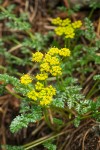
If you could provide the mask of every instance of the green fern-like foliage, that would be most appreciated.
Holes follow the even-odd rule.
[[[98,74],[99,75],[95,75],[93,79],[96,80],[100,80],[100,75]]]
[[[56,150],[57,149],[56,144],[55,146],[52,142],[54,141],[50,140],[45,142],[44,141],[43,145],[46,149],[47,147],[47,150]]]
[[[95,39],[96,37],[96,35],[94,31],[94,27],[92,22],[87,18],[85,18],[85,25],[86,29],[84,33],[85,38],[89,40],[90,41]]]
[[[99,8],[100,8],[100,4],[99,1],[92,0],[88,2],[90,7],[94,9]]]
[[[32,103],[31,108],[27,105],[29,104],[25,102],[27,101],[28,103],[28,99],[26,99],[23,97],[20,98],[23,99],[21,106],[21,107],[20,111],[21,115],[18,115],[12,122],[10,128],[13,133],[18,131],[24,127],[27,127],[30,122],[35,122],[41,119],[42,115],[42,112],[41,107],[33,104]],[[30,84],[28,87],[21,84],[19,80],[19,79],[16,78],[8,75],[6,74],[0,74],[0,81],[2,81],[6,86],[6,84],[10,84],[14,86],[14,90],[18,93],[25,95],[26,95],[26,94],[29,90],[31,87],[33,90],[33,86]]]
[[[5,145],[1,145],[1,148],[3,148],[7,150],[23,150],[25,149],[21,146],[17,146]]]
[[[77,127],[78,127],[81,121],[81,117],[79,116],[77,116],[74,120],[74,126]]]
[[[85,99],[85,96],[81,94],[81,87],[76,85],[72,85],[74,86],[70,86],[66,87],[65,94],[65,98],[64,96],[65,101],[67,104],[69,108],[69,109],[73,109],[73,107],[76,111],[78,115],[81,115],[86,113],[90,111],[91,110],[91,106],[92,102],[93,101]]]
[[[42,111],[40,106],[36,106],[34,105],[30,108],[27,107],[27,108],[28,109],[24,108],[24,113],[21,113],[21,115],[18,115],[12,122],[10,126],[10,129],[12,133],[19,131],[20,129],[28,127],[29,122],[30,123],[34,123],[39,120],[41,119],[42,115]],[[26,109],[26,113],[25,111]]]
[[[52,32],[48,32],[48,34],[47,35],[43,35],[39,33],[34,33],[34,35],[31,34],[31,36],[30,34],[31,38],[24,39],[22,43],[23,47],[21,49],[23,53],[25,53],[24,49],[26,48],[30,48],[35,49],[38,51],[43,50],[45,48],[48,41],[51,36],[52,38],[53,33]]]
[[[15,77],[10,76],[7,74],[0,74],[0,81],[4,82],[6,84],[11,84],[15,86],[19,85],[19,80]]]
[[[53,100],[52,105],[57,107],[64,108],[64,100],[63,96],[64,98],[64,93],[62,93],[59,91],[58,90],[56,98]]]
[[[96,120],[100,120],[99,113],[100,104],[100,100],[99,97],[95,103],[93,100],[87,99],[85,97],[81,92],[82,88],[80,86],[76,85],[76,81],[72,82],[74,83],[69,83],[65,82],[67,83],[64,89],[62,90],[64,91],[59,91],[59,98],[55,99],[57,100],[57,105],[55,101],[54,105],[57,107],[62,107],[62,108],[66,107],[66,105],[68,106],[69,110],[74,110],[76,113],[75,117],[74,122],[73,122],[76,127],[78,127],[84,115],[88,113],[91,114],[90,116],[95,118]],[[98,77],[99,79],[99,76]]]
[[[30,83],[28,87],[24,85],[21,84],[19,79],[15,78],[17,77],[10,76],[7,74],[0,74],[0,81],[2,81],[5,85],[10,84],[14,86],[14,90],[18,93],[20,93],[22,96],[22,94],[25,95],[26,95],[26,93],[30,90],[28,89],[32,89],[35,87],[31,84]]]
[[[6,23],[6,26],[15,30],[29,30],[30,29],[30,25],[27,21],[26,23],[27,18],[26,20],[25,15],[24,16],[20,16],[19,18],[13,13],[12,12],[13,7],[14,8],[12,4],[11,6],[6,9],[5,9],[2,7],[0,7],[0,8],[2,11],[0,15],[0,19],[2,20],[6,18],[10,20]]]
[[[100,121],[100,110],[99,112],[100,106],[100,96],[99,96],[96,101],[97,102],[93,102],[91,106],[93,113],[92,115],[94,119],[95,118],[99,123]]]
[[[8,52],[6,48],[4,48],[4,43],[2,39],[0,39],[0,55],[2,55],[5,59],[7,63],[11,66],[11,65],[16,64],[16,65],[21,65],[21,66],[24,66],[28,64],[28,65],[32,65],[32,63],[30,62],[30,58],[27,58],[28,57],[24,58],[24,60],[10,53],[9,51]],[[30,52],[28,51],[28,52]],[[29,54],[30,54],[30,53]]]

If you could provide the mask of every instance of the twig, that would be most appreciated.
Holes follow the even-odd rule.
[[[42,122],[40,126],[34,130],[31,134],[32,136],[36,134],[45,124],[45,122]]]
[[[13,47],[9,50],[7,51],[11,53],[11,52],[15,51],[15,50],[20,48],[21,46],[22,48],[22,44],[20,44],[18,45]]]
[[[63,0],[64,4],[65,4],[66,8],[70,9],[70,6],[68,0]],[[72,14],[71,16],[74,22],[76,20],[74,16]]]
[[[85,150],[85,146],[84,145],[85,139],[88,133],[90,132],[91,128],[87,130],[83,138],[82,146],[82,150]]]
[[[98,21],[97,33],[99,36],[100,34],[100,17]]]
[[[32,17],[31,15],[30,20],[32,23],[37,13],[38,7],[38,5],[39,1],[37,0],[35,0],[35,10],[33,12]],[[32,7],[31,8],[33,11]]]

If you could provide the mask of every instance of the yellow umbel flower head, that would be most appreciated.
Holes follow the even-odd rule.
[[[37,52],[34,54],[33,52],[32,57],[32,61],[35,62],[41,62],[42,58],[43,58],[43,54],[41,52]]]
[[[48,91],[49,95],[50,95],[52,96],[56,94],[56,89],[51,85],[48,87]]]
[[[57,25],[61,25],[62,21],[60,17],[56,17],[58,18],[52,19],[52,24]]]
[[[43,60],[43,62],[49,62],[50,59],[51,61],[52,56],[51,55],[47,53],[46,55],[45,53],[45,56]]]
[[[54,87],[53,88],[51,84],[50,86],[42,89],[39,94],[40,101],[40,105],[48,105],[52,102],[53,98],[53,97],[56,93],[56,89]]]
[[[54,29],[56,34],[59,36],[65,36],[65,38],[74,38],[75,34],[75,29],[80,28],[82,24],[82,22],[80,20],[76,21],[73,23],[71,23],[71,20],[69,18],[62,20],[58,17],[59,18],[53,19],[52,23],[55,25],[56,25],[58,26]]]
[[[67,48],[63,48],[59,50],[59,55],[62,56],[67,57],[65,56],[70,56],[70,52],[71,53],[69,49]]]
[[[37,75],[36,74],[36,79],[38,80],[42,80],[40,81],[45,80],[48,78],[48,74],[46,73],[42,73]]]
[[[73,24],[72,22],[72,26],[74,29],[79,28],[82,26],[82,23],[79,19],[77,22],[76,20]]]
[[[42,72],[44,71],[48,72],[50,70],[50,66],[49,66],[48,62],[45,62],[40,65],[40,71]]]
[[[63,20],[62,21],[61,26],[68,26],[71,22],[72,21],[68,18],[67,18]]]
[[[70,26],[66,26],[64,29],[65,38],[74,38],[75,34],[75,32],[73,28],[71,27],[73,26],[68,25]]]
[[[47,53],[44,58],[43,62],[48,63],[48,65],[54,65],[59,64],[59,59],[55,56],[53,56]],[[59,49],[58,52],[56,53],[59,53]],[[48,67],[47,66],[47,68],[48,68]]]
[[[45,105],[49,105],[52,101],[52,97],[50,96],[44,96],[42,100],[40,101],[40,105],[44,106]]]
[[[50,48],[50,51],[49,49],[48,54],[50,54],[52,56],[56,54],[58,54],[59,50],[60,49],[53,47],[55,48]]]
[[[52,66],[50,72],[52,75],[53,76],[58,76],[62,75],[62,70],[60,66]]]
[[[63,35],[65,30],[65,27],[64,27],[59,26],[55,28],[55,33],[59,36]]]
[[[43,90],[41,89],[45,86],[40,82],[37,82],[35,85],[36,90],[38,91]]]
[[[59,59],[55,56],[51,57],[51,59],[49,61],[50,65],[59,65],[60,64]]]
[[[26,74],[22,76],[20,80],[21,83],[26,85],[32,82],[32,77],[31,79],[30,75]]]
[[[31,91],[27,93],[28,98],[30,98],[35,101],[38,99],[38,93],[34,90]]]

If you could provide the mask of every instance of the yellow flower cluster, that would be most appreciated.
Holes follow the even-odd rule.
[[[48,54],[52,56],[56,54],[58,54],[59,50],[60,49],[53,47],[55,48],[50,48],[50,51],[49,49]]]
[[[28,97],[33,100],[38,102],[41,105],[50,105],[51,101],[52,103],[53,97],[56,93],[56,89],[50,85],[51,86],[46,86],[44,81],[47,80],[48,76],[51,74],[53,76],[58,76],[62,75],[61,61],[60,63],[61,58],[59,57],[65,57],[70,56],[70,50],[67,48],[63,48],[59,49],[54,47],[55,48],[50,48],[48,52],[47,53],[43,55],[41,52],[36,52],[35,54],[31,54],[33,55],[32,60],[32,61],[37,62],[39,62],[40,66],[40,73],[35,76],[37,77],[35,77],[37,81],[35,85],[33,90],[30,90],[30,88],[28,94],[27,92],[27,97]],[[20,82],[23,84],[28,84],[32,82],[32,78],[27,74],[23,76],[22,75]]]
[[[74,38],[75,34],[74,28],[71,27],[73,26],[68,25],[70,26],[65,27],[64,34],[65,34],[65,38]]]
[[[60,25],[62,23],[62,19],[61,21],[60,17],[58,17],[54,19],[53,18],[52,23],[55,25]]]
[[[50,49],[45,55],[40,65],[40,70],[42,73],[43,75],[44,73],[43,72],[49,73],[53,76],[57,76],[62,75],[62,70],[60,66],[60,63],[59,56],[61,56],[65,57],[70,56],[70,50],[66,48],[59,49],[54,47],[55,48],[50,48]],[[44,76],[40,76],[40,75],[39,73],[38,77],[35,77],[39,80],[43,80],[44,79],[45,81],[45,75]],[[43,79],[40,78],[44,77],[43,78]]]
[[[20,80],[21,83],[25,85],[26,85],[32,82],[32,77],[31,79],[30,75],[26,74],[22,76]]]
[[[36,90],[39,91],[45,86],[40,82],[37,82],[35,85]]]
[[[67,48],[63,48],[59,51],[59,55],[62,56],[67,57],[65,56],[70,56],[70,50]]]
[[[38,100],[41,106],[42,105],[48,105],[52,102],[53,98],[53,97],[56,93],[55,87],[54,89],[51,85],[48,87],[44,88],[43,84],[38,82],[36,84],[36,90],[33,90],[27,93],[27,96],[33,100],[36,101]]]
[[[38,92],[37,92],[34,90],[33,90],[27,93],[27,95],[28,97],[35,101],[38,99]]]
[[[74,29],[79,28],[82,26],[82,23],[79,19],[77,22],[76,20],[73,24],[72,22],[72,25]]]
[[[37,80],[41,80],[42,81],[47,79],[48,78],[48,74],[46,73],[40,73],[42,74],[37,74],[36,77]]]
[[[50,69],[50,67],[48,63],[49,62],[43,62],[40,66],[40,70],[41,72],[46,71],[47,73]]]
[[[52,70],[51,68],[50,72],[52,75],[53,76],[57,76],[62,75],[62,70],[60,66],[52,66]]]
[[[64,27],[70,24],[71,22],[72,21],[68,18],[63,20],[62,21],[61,26],[65,26]]]
[[[55,33],[60,36],[64,35],[66,39],[67,38],[74,38],[75,34],[75,29],[80,28],[82,26],[82,22],[80,20],[76,21],[73,23],[70,22],[72,21],[68,18],[63,20],[58,17],[54,19],[53,18],[52,22],[54,25],[58,25],[57,26],[55,29]]]
[[[32,57],[32,61],[35,62],[41,62],[42,58],[43,58],[43,54],[41,52],[37,52],[34,54],[33,52]]]
[[[40,101],[40,105],[47,105],[51,103],[53,99],[53,97],[56,93],[55,87],[54,89],[50,84],[50,86],[42,89],[39,94]]]

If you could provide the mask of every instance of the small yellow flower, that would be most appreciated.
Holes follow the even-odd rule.
[[[50,67],[48,63],[46,61],[44,64],[43,62],[40,66],[40,70],[41,72],[46,71],[47,73],[50,69]]]
[[[59,59],[55,56],[51,56],[51,55],[47,53],[45,56],[44,60],[43,61],[43,62],[48,63],[50,63],[47,65],[51,64],[49,65],[55,65],[59,64]],[[58,52],[59,52],[59,51],[58,50]]]
[[[67,28],[66,26],[64,30],[65,38],[74,38],[75,34],[75,32],[73,28],[71,27],[73,26],[67,26]]]
[[[50,96],[44,96],[42,100],[40,101],[40,105],[43,105],[41,106],[45,105],[49,105],[52,101],[52,97]]]
[[[60,64],[59,59],[56,57],[51,57],[51,59],[49,61],[50,65],[56,65]]]
[[[60,49],[53,47],[55,48],[50,48],[50,51],[49,49],[48,54],[50,54],[52,56],[56,54],[58,54],[59,50]]]
[[[32,57],[32,61],[35,62],[41,62],[42,58],[43,58],[43,54],[41,52],[37,52],[34,54],[33,52]]]
[[[53,75],[51,76],[57,76],[62,75],[62,70],[60,66],[52,66],[51,71],[50,69],[50,73]]]
[[[43,97],[47,95],[46,90],[46,88],[42,88],[40,92],[39,91],[39,96],[37,96],[41,99],[43,99]]]
[[[79,19],[77,22],[76,20],[73,24],[72,22],[72,26],[74,29],[79,28],[82,26],[82,23]]]
[[[55,32],[58,36],[62,36],[64,34],[65,28],[66,27],[62,27],[60,26],[55,28]]]
[[[34,90],[31,91],[27,93],[27,97],[32,99],[32,100],[36,101],[38,97],[38,93]]]
[[[67,18],[63,20],[62,21],[61,26],[68,26],[71,22],[72,21],[68,18]]]
[[[43,90],[41,89],[45,86],[41,83],[39,82],[38,81],[35,85],[36,90],[38,91]]]
[[[48,87],[49,89],[50,94],[48,95],[52,95],[52,96],[56,94],[56,89],[51,85]]]
[[[41,99],[45,96],[52,96],[56,94],[56,89],[54,87],[53,88],[51,84],[49,87],[42,88],[40,92],[39,93],[39,98],[41,98]]]
[[[69,49],[67,48],[63,48],[59,50],[59,55],[62,56],[67,57],[65,56],[70,56],[70,52],[71,53]]]
[[[57,25],[61,25],[62,21],[60,18],[61,17],[56,17],[58,18],[52,19],[52,24]]]
[[[43,60],[43,62],[49,62],[50,59],[51,61],[52,56],[51,55],[47,53],[46,55],[45,53],[45,56]]]
[[[30,75],[26,74],[22,76],[20,80],[21,83],[26,85],[32,82],[32,77],[31,79]]]
[[[36,74],[36,79],[38,80],[42,80],[40,81],[45,80],[48,78],[48,74],[46,73],[42,73],[37,75]]]
[[[82,26],[82,22],[80,20],[76,21],[73,23],[71,23],[71,20],[69,18],[62,20],[58,17],[59,18],[53,19],[52,23],[55,25],[58,25],[54,30],[57,35],[60,36],[64,35],[66,39],[67,38],[74,38],[75,34],[75,29],[80,28]]]

